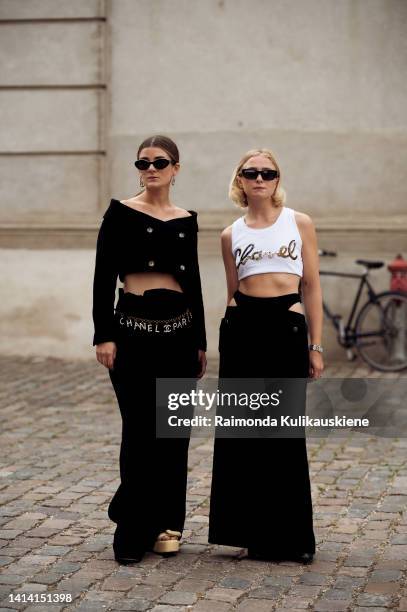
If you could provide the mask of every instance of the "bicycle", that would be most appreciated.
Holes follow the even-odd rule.
[[[384,261],[358,259],[354,262],[365,267],[363,274],[331,271],[320,271],[320,275],[361,279],[356,293],[348,321],[344,323],[342,315],[332,313],[323,299],[323,310],[326,317],[331,321],[337,332],[338,343],[347,350],[347,354],[349,361],[357,358],[352,348],[355,348],[362,359],[374,369],[385,372],[391,372],[400,371],[407,368],[407,293],[396,291],[388,291],[376,293],[368,278],[370,270],[378,269],[384,266]],[[355,315],[364,285],[367,285],[368,300]],[[319,255],[326,257],[335,257],[337,252],[319,249]],[[355,325],[352,323],[356,315]]]

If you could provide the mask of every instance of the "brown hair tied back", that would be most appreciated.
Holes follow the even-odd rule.
[[[157,136],[152,136],[144,140],[140,145],[137,152],[137,160],[139,157],[140,153],[144,148],[149,147],[158,147],[166,151],[170,157],[174,162],[179,162],[179,151],[177,146],[173,140],[168,137],[161,135],[155,135]]]
[[[137,159],[139,159],[140,152],[147,147],[158,147],[162,149],[167,152],[170,157],[174,162],[179,163],[179,151],[177,146],[173,140],[168,137],[161,135],[156,135],[148,138],[143,141],[140,145],[137,152]],[[144,185],[143,188],[132,197],[135,197],[141,194],[145,191]]]

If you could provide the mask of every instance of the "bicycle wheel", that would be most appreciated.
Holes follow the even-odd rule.
[[[360,311],[355,324],[355,345],[362,359],[373,368],[380,371],[399,371],[407,368],[407,294],[396,292],[385,292],[376,296],[373,300],[365,304]]]

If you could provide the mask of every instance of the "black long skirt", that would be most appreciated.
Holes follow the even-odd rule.
[[[290,437],[226,438],[215,435],[209,523],[209,543],[266,551],[282,558],[290,553],[315,552],[309,470],[305,437]],[[300,295],[295,293],[269,298],[252,297],[237,291],[234,296],[237,306],[228,306],[220,325],[219,348],[220,355],[219,384],[222,378],[294,378],[306,381],[309,375],[308,327],[303,314],[289,310],[291,305],[301,300]],[[305,414],[305,392],[303,405],[295,408],[296,414]]]
[[[108,516],[113,522],[134,528],[134,532],[139,534],[139,544],[149,546],[160,532],[169,529],[182,532],[185,519],[186,501],[187,465],[189,438],[165,438],[156,436],[156,378],[195,377],[198,369],[198,351],[193,336],[193,320],[187,299],[182,292],[162,288],[146,290],[142,296],[120,289],[115,313],[117,352],[113,368],[108,371],[117,398],[122,420],[122,436],[120,452],[120,484],[109,505]]]

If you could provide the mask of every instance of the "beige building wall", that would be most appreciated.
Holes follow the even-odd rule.
[[[0,76],[0,178],[1,315],[3,350],[8,353],[92,357],[91,293],[97,228],[111,197],[126,198],[138,191],[138,180],[133,163],[140,139],[157,132],[173,136],[180,148],[182,168],[172,195],[176,204],[199,211],[199,245],[210,354],[216,356],[218,327],[225,304],[225,283],[219,245],[219,232],[241,213],[226,198],[231,170],[245,150],[258,146],[272,147],[279,160],[290,207],[310,214],[316,225],[321,247],[338,250],[338,259],[320,263],[322,269],[359,270],[353,262],[358,257],[382,258],[388,262],[399,252],[406,252],[407,223],[405,170],[407,161],[406,2],[402,0],[253,0],[249,3],[243,0],[109,0],[0,0],[0,49],[3,60]],[[322,279],[324,295],[335,311],[347,313],[356,282]],[[342,356],[328,327],[323,338],[331,358]],[[387,289],[390,274],[384,269],[373,273],[378,288]]]

